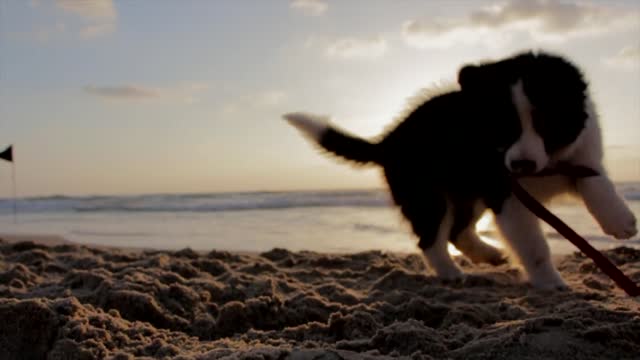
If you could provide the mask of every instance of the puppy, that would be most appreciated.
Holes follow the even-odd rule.
[[[504,261],[503,253],[480,240],[475,231],[475,224],[486,208],[494,213],[497,225],[515,261],[521,265],[530,284],[540,289],[554,289],[567,287],[552,263],[549,249],[537,218],[511,194],[510,177],[517,175],[521,184],[540,201],[545,202],[560,194],[578,194],[605,233],[620,239],[632,237],[637,233],[635,217],[617,193],[603,166],[603,150],[598,118],[583,75],[575,65],[560,56],[541,52],[526,52],[498,61],[463,66],[457,75],[459,88],[427,97],[412,108],[389,131],[372,141],[353,136],[330,125],[327,118],[306,113],[289,113],[283,117],[324,150],[358,164],[380,166],[394,201],[419,239],[418,244],[431,268],[440,278],[455,279],[464,275],[448,254],[447,243],[451,242],[472,261],[498,264]],[[529,176],[562,164],[584,166],[597,171],[598,176],[574,179],[559,175],[549,176]]]

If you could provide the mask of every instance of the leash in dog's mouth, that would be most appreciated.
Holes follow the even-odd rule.
[[[560,234],[566,238],[580,250],[584,254],[593,260],[593,262],[623,290],[629,295],[633,297],[640,296],[640,288],[605,256],[591,245],[570,227],[547,209],[523,188],[517,180],[518,177],[514,176],[510,179],[513,193],[531,212],[551,226]],[[564,175],[576,178],[581,178],[601,175],[591,168],[580,166],[562,165],[551,169],[546,169],[531,176],[541,176]]]

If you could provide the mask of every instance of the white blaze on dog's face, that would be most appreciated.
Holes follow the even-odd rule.
[[[517,141],[508,148],[505,155],[505,166],[513,173],[532,174],[540,171],[546,167],[549,161],[549,157],[546,152],[543,138],[537,133],[534,127],[533,111],[534,109],[532,104],[524,90],[523,84],[520,78],[511,88],[511,92],[513,104],[517,112],[521,127],[521,132]]]
[[[462,90],[487,124],[486,141],[491,143],[502,158],[506,169],[513,173],[528,174],[539,172],[554,163],[566,159],[570,154],[587,123],[587,119],[594,117],[590,113],[586,82],[577,67],[562,58],[546,54],[527,53],[506,60],[475,65],[466,65],[459,71],[458,80]]]

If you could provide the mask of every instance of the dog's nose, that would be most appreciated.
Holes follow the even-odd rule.
[[[519,160],[513,160],[510,162],[510,166],[511,170],[513,173],[522,174],[531,174],[535,172],[536,168],[536,162],[532,160],[525,159],[521,159]]]

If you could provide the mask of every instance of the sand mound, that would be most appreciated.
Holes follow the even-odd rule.
[[[573,290],[564,292],[538,292],[518,283],[515,271],[505,266],[497,268],[472,265],[463,259],[457,259],[470,275],[462,282],[446,283],[427,275],[420,256],[369,252],[346,255],[332,255],[276,249],[262,254],[244,255],[218,251],[202,254],[187,249],[179,251],[128,252],[65,244],[52,247],[30,242],[0,243],[0,343],[2,359],[127,359],[138,357],[193,359],[241,358],[246,359],[375,359],[401,357],[420,359],[529,359],[552,358],[593,359],[603,358],[630,359],[640,357],[640,308],[635,300],[627,298],[589,260],[578,254],[563,258],[559,267]],[[640,281],[640,250],[620,248],[607,252],[608,256],[636,281]]]

